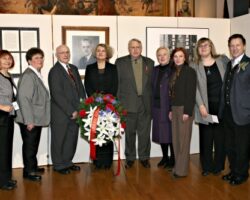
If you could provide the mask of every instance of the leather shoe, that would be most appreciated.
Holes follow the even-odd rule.
[[[211,173],[208,171],[203,171],[202,174],[202,176],[207,176]]]
[[[34,173],[26,174],[26,172],[23,176],[25,179],[33,181],[41,181],[42,177],[40,175],[32,174]]]
[[[177,179],[187,177],[185,176],[181,176],[175,173],[171,174],[173,175],[173,178]]]
[[[164,156],[159,163],[157,165],[158,167],[165,166],[167,162],[167,160]]]
[[[37,173],[44,173],[45,172],[45,168],[39,167],[37,167],[35,171]]]
[[[233,177],[232,173],[229,173],[223,176],[222,177],[223,180],[228,181],[232,181],[230,180],[234,178]]]
[[[65,175],[70,173],[70,170],[66,168],[64,169],[55,169],[53,170],[61,174]]]
[[[134,161],[128,160],[127,159],[125,166],[126,169],[128,169],[132,167],[134,163]]]
[[[14,185],[9,182],[4,185],[0,187],[0,189],[5,190],[12,190],[16,187]]]
[[[8,183],[13,184],[11,185],[16,186],[17,185],[17,181],[15,180],[9,180]]]
[[[148,160],[142,160],[140,161],[144,168],[150,168],[150,164]]]
[[[68,168],[71,170],[74,171],[80,171],[81,168],[79,166],[75,165],[72,166]]]
[[[243,183],[247,180],[247,178],[237,177],[233,177],[230,181],[229,183],[232,185],[239,185]]]

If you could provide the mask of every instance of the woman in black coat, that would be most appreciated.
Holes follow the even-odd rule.
[[[97,62],[87,66],[85,76],[85,89],[88,96],[94,95],[92,94],[96,92],[107,94],[111,94],[116,97],[118,86],[118,78],[116,66],[108,62],[108,59],[112,57],[112,53],[113,53],[111,48],[104,44],[98,44],[95,50],[95,54]],[[96,160],[94,160],[94,165],[98,168],[110,168],[112,163],[113,157],[113,143],[106,143],[108,144],[101,146],[103,147],[96,146]]]
[[[14,118],[15,112],[14,108],[12,104],[15,100],[14,90],[15,86],[13,82],[12,78],[8,70],[14,67],[14,60],[12,55],[8,51],[4,50],[0,50],[0,189],[7,190],[13,190],[16,186],[16,181],[11,179],[12,177],[12,148],[13,144],[14,122]]]

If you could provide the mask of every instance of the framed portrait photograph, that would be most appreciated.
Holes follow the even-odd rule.
[[[195,15],[195,0],[176,0],[175,7],[175,16],[180,17],[194,17]]]
[[[147,56],[151,58],[157,63],[158,63],[156,56],[156,52],[157,48],[162,47],[167,47],[170,49],[170,53],[177,47],[184,47],[186,50],[189,56],[189,62],[193,62],[194,60],[194,52],[195,46],[198,40],[203,37],[208,37],[209,35],[209,29],[207,28],[173,28],[153,27],[147,27],[146,30],[146,48]]]
[[[94,51],[96,47],[97,44],[102,43],[109,45],[109,27],[81,27],[63,26],[62,29],[62,43],[67,45],[70,49],[71,53],[71,58],[70,62],[76,66],[78,67],[81,77],[84,78],[86,66],[95,62],[96,62],[95,56],[94,55]]]

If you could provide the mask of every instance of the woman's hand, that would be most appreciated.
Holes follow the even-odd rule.
[[[183,114],[183,122],[187,121],[189,119],[189,115],[185,114]]]
[[[172,120],[172,112],[169,112],[169,118],[171,122]]]
[[[31,131],[35,126],[34,124],[28,124],[27,126],[27,130]]]
[[[208,113],[206,107],[203,105],[202,104],[199,108],[200,113],[202,117],[202,118],[206,118],[208,115]]]
[[[9,105],[1,105],[0,110],[2,110],[6,112],[10,112],[14,109],[13,106]]]

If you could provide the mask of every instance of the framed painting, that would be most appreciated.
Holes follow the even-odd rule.
[[[177,48],[178,47],[184,47],[188,53],[189,57],[189,61],[192,62],[194,61],[194,52],[195,46],[198,40],[203,37],[208,37],[209,35],[209,29],[207,28],[173,28],[153,27],[147,27],[146,30],[146,44],[147,56],[151,58],[157,63],[156,54],[156,53],[157,48],[164,46],[169,48],[171,53],[173,49]]]
[[[175,16],[180,17],[194,17],[195,15],[195,0],[176,0],[175,5]]]
[[[81,77],[84,78],[85,70],[87,65],[94,63],[96,60],[94,55],[94,51],[97,44],[102,43],[109,45],[109,27],[79,27],[67,26],[63,26],[62,29],[62,43],[67,45],[70,49],[71,53],[71,58],[70,62],[76,66],[78,67]]]

